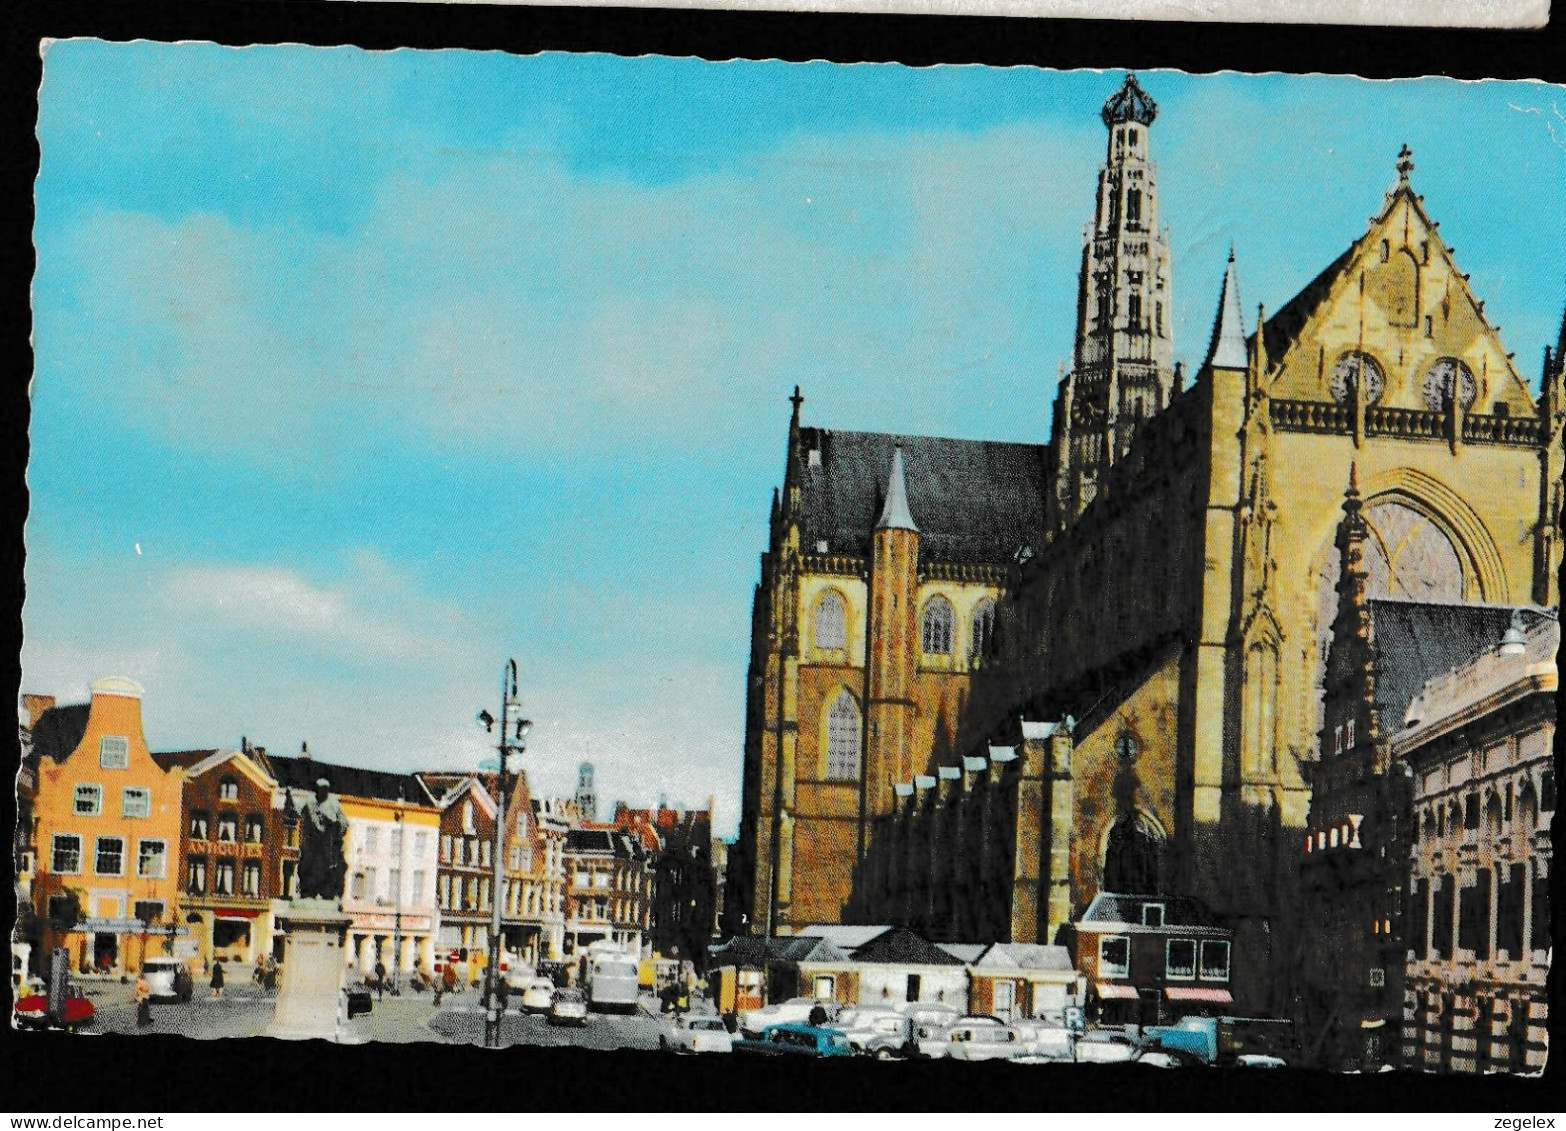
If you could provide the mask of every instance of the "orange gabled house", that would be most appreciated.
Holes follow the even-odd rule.
[[[92,683],[90,704],[47,708],[32,729],[37,768],[35,807],[37,860],[32,887],[33,906],[44,926],[40,962],[54,945],[67,948],[73,969],[128,974],[139,968],[144,958],[170,953],[180,922],[177,901],[184,770],[177,766],[166,769],[152,757],[143,730],[141,707],[143,687],[125,677],[110,677]]]

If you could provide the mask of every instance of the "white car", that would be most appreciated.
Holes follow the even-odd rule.
[[[1079,1063],[1126,1063],[1135,1060],[1142,1049],[1142,1045],[1134,1038],[1122,1032],[1107,1030],[1095,1030],[1085,1034],[1076,1042],[1074,1058]]]
[[[183,962],[173,957],[155,957],[146,959],[142,967],[142,973],[147,979],[150,998],[154,1000],[171,1000],[190,1001],[193,990],[193,980]]]
[[[588,1023],[588,1009],[586,996],[581,989],[573,987],[565,987],[555,991],[548,1015],[549,1022],[556,1025],[569,1024],[584,1026]]]
[[[732,1037],[722,1020],[714,1015],[688,1014],[676,1017],[666,1023],[659,1037],[659,1048],[669,1051],[691,1053],[727,1053],[732,1051]]]
[[[961,1061],[978,1061],[996,1059],[1012,1059],[1029,1054],[1026,1045],[1018,1031],[1010,1026],[992,1023],[962,1022],[946,1030],[946,1058]]]
[[[809,997],[796,997],[744,1012],[741,1019],[741,1029],[748,1034],[758,1034],[768,1026],[788,1022],[809,1024],[819,1008],[829,1021],[836,1017],[841,1008],[838,1003]]]
[[[550,979],[534,977],[523,987],[519,1006],[522,1012],[542,1014],[549,1012],[553,1001],[556,987]]]
[[[538,977],[536,973],[530,966],[514,966],[503,970],[503,977],[509,989],[514,992],[524,992]]]
[[[1281,1068],[1287,1067],[1286,1061],[1276,1056],[1265,1054],[1246,1054],[1236,1057],[1236,1065],[1240,1067]]]
[[[845,1034],[856,1053],[885,1060],[898,1059],[908,1055],[915,1040],[916,1027],[911,1018],[893,1009],[876,1007],[845,1010],[833,1023],[831,1027]]]
[[[1014,1021],[1011,1027],[1016,1030],[1023,1041],[1028,1055],[1052,1059],[1071,1059],[1072,1034],[1069,1029],[1043,1021],[1036,1020]]]

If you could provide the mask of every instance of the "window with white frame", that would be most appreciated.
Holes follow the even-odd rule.
[[[162,840],[140,840],[138,846],[137,876],[145,878],[163,878],[166,874],[167,855],[166,842]]]
[[[1099,975],[1105,977],[1127,977],[1129,973],[1129,938],[1125,936],[1102,936],[1099,942]]]
[[[95,862],[94,872],[98,875],[113,876],[123,875],[124,869],[124,840],[118,837],[98,837],[96,841]]]
[[[218,842],[233,843],[238,841],[238,826],[237,817],[232,814],[219,814],[217,821],[217,838]]]
[[[1203,940],[1201,944],[1201,965],[1200,975],[1203,980],[1228,981],[1230,976],[1230,943],[1225,940]]]
[[[412,886],[410,894],[410,901],[416,904],[423,904],[427,898],[427,870],[415,870],[412,874]]]
[[[365,851],[373,853],[379,851],[379,831],[378,827],[372,825],[365,829],[363,847]]]
[[[194,895],[205,895],[207,888],[207,864],[205,859],[200,857],[193,857],[188,860],[187,867],[187,893]]]
[[[834,591],[826,591],[816,602],[814,617],[814,644],[818,649],[837,650],[846,648],[846,623],[844,602],[840,594]]]
[[[102,785],[82,783],[76,786],[74,792],[74,812],[78,815],[97,815],[101,813],[102,799]]]
[[[954,615],[952,604],[944,596],[936,595],[925,606],[922,622],[921,644],[923,653],[927,655],[950,655],[953,649]]]
[[[402,872],[400,868],[393,868],[388,870],[388,888],[387,899],[395,901],[400,898]]]
[[[853,781],[858,779],[860,772],[861,740],[861,724],[858,706],[848,689],[841,689],[832,703],[827,716],[827,746],[826,775],[829,780]]]
[[[193,811],[191,815],[189,835],[192,839],[205,840],[209,838],[210,820],[209,814],[203,811]]]
[[[1195,940],[1183,939],[1171,939],[1166,941],[1166,978],[1193,979],[1196,974],[1197,946]]]
[[[239,796],[239,784],[237,779],[233,777],[225,777],[220,781],[218,793],[219,801],[237,801]]]
[[[214,864],[214,893],[220,895],[233,895],[235,891],[235,870],[233,861],[220,860]]]
[[[82,848],[80,836],[73,834],[54,834],[52,838],[51,853],[51,871],[58,874],[77,874],[81,872],[81,858]]]
[[[262,844],[264,840],[264,822],[262,816],[258,814],[248,814],[245,821],[245,842],[251,844]]]
[[[128,738],[121,736],[101,736],[99,747],[100,768],[108,769],[125,769],[128,765]]]
[[[452,836],[448,834],[443,834],[441,838],[440,861],[446,863],[450,863],[452,859]]]
[[[1144,926],[1157,927],[1163,927],[1165,919],[1165,905],[1161,903],[1150,903],[1142,905],[1142,922]]]
[[[414,855],[422,859],[429,853],[431,842],[431,834],[427,831],[418,831],[414,838]]]
[[[126,818],[147,818],[150,814],[150,789],[138,787],[127,787],[122,792],[122,816]]]
[[[360,871],[353,875],[350,885],[350,898],[361,901],[366,898],[367,886],[367,878],[364,872]]]
[[[477,831],[474,816],[474,807],[471,799],[466,799],[463,804],[462,815],[462,827],[465,834],[472,835]]]
[[[252,897],[259,897],[261,888],[261,864],[257,861],[248,861],[244,864],[241,876],[241,890],[244,895]]]

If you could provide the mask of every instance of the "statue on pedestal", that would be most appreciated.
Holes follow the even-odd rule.
[[[315,784],[315,795],[304,803],[300,811],[300,832],[299,889],[301,898],[340,900],[344,892],[346,869],[344,843],[348,822],[338,800],[329,796],[329,780],[321,777]]]

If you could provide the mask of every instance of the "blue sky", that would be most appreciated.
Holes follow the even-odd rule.
[[[115,672],[143,682],[148,737],[155,747],[256,743],[385,767],[469,766],[485,755],[472,715],[495,700],[502,661],[516,655],[535,732],[527,763],[539,790],[569,791],[577,762],[592,757],[605,800],[718,802],[723,825],[736,819],[749,611],[771,488],[780,478],[790,390],[803,385],[806,422],[845,428],[1043,441],[1058,363],[1069,356],[1078,257],[1105,135],[1096,113],[1120,74],[618,57],[64,42],[48,48],[41,99],[33,406],[22,687],[79,700],[92,679]],[[1151,138],[1173,250],[1177,357],[1200,361],[1229,242],[1236,244],[1245,306],[1278,306],[1361,233],[1391,182],[1399,144],[1415,148],[1415,182],[1531,383],[1566,299],[1566,91],[1538,84],[1150,74],[1141,77],[1162,108]]]

